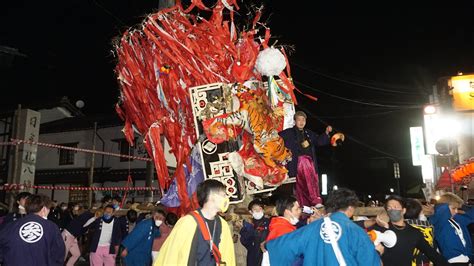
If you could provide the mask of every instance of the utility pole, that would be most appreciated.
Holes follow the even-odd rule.
[[[448,157],[448,168],[450,172],[452,169],[452,162],[451,158],[453,153],[452,152],[452,148],[451,141],[448,141],[447,146],[448,144],[448,150],[449,154],[447,155]],[[454,185],[453,179],[451,173],[449,176],[450,180],[451,192],[455,194]]]
[[[152,182],[154,171],[154,169],[153,162],[147,161],[146,164],[146,168],[145,187],[151,188],[152,186]],[[146,190],[145,193],[145,202],[152,202],[153,200],[153,191],[151,190]]]
[[[92,187],[93,183],[94,169],[95,165],[95,153],[92,153],[91,156],[91,162],[89,175],[88,182],[88,186],[91,187]],[[92,150],[96,151],[95,150],[96,146],[97,126],[97,122],[94,122],[94,127],[92,143]],[[89,208],[92,208],[92,202],[93,192],[94,191],[90,190],[88,192],[88,204]]]
[[[8,180],[10,184],[14,184],[18,183],[17,177],[18,173],[18,164],[20,159],[19,156],[19,145],[18,142],[15,146],[15,150],[13,155],[13,159],[12,166],[9,170],[10,174],[10,176]],[[15,137],[15,139],[19,139],[20,134],[19,130],[20,126],[20,120],[21,104],[19,104],[14,116],[14,125],[13,132],[12,132]],[[15,196],[14,191],[11,191],[7,194],[9,194],[8,201],[8,207],[10,212],[12,212],[15,201]]]

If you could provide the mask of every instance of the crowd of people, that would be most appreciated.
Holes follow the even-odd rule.
[[[97,208],[88,209],[79,204],[69,203],[57,204],[44,195],[36,195],[21,191],[16,198],[16,211],[2,217],[0,227],[0,264],[5,265],[74,265],[80,260],[91,265],[129,265],[134,266],[151,265],[153,261],[157,259],[161,247],[179,218],[172,212],[166,213],[163,207],[154,206],[148,211],[139,210],[136,204],[127,203],[128,210],[123,215],[119,215],[121,198],[105,196]]]
[[[446,193],[433,205],[424,205],[416,199],[407,199],[394,195],[387,198],[384,205],[385,212],[373,217],[353,217],[360,202],[354,191],[343,188],[331,192],[324,205],[318,204],[312,207],[301,206],[296,198],[290,195],[278,197],[273,208],[268,208],[258,197],[248,204],[248,215],[237,215],[237,219],[229,220],[226,214],[229,204],[224,185],[217,180],[207,180],[198,186],[197,194],[200,208],[180,218],[157,205],[148,212],[142,212],[132,205],[123,215],[119,215],[121,199],[105,197],[99,208],[88,210],[77,204],[57,204],[45,196],[23,192],[18,194],[16,211],[3,216],[0,231],[0,259],[3,265],[75,265],[79,259],[89,261],[90,265],[280,265],[428,265],[468,265],[473,258],[473,248],[470,224],[474,223],[474,209],[464,204],[463,200],[453,193]],[[371,239],[370,233],[374,231],[379,235],[390,230],[397,237],[393,245]]]
[[[106,196],[96,208],[85,208],[79,204],[52,202],[48,197],[22,192],[17,195],[15,211],[0,218],[0,262],[4,265],[75,265],[79,260],[89,261],[92,266],[125,265],[129,266],[164,265],[250,265],[325,265],[429,265],[431,261],[436,265],[468,265],[474,259],[471,235],[474,223],[474,209],[464,204],[463,200],[453,193],[446,193],[433,205],[423,205],[417,200],[393,195],[384,200],[384,211],[374,217],[353,217],[360,202],[355,192],[344,188],[332,191],[324,203],[319,193],[317,165],[315,150],[317,146],[328,145],[332,129],[329,125],[321,136],[305,128],[307,115],[299,111],[295,115],[295,126],[282,132],[286,147],[292,151],[293,159],[288,168],[291,176],[297,176],[293,195],[279,195],[270,213],[260,198],[250,201],[247,214],[228,211],[229,203],[225,185],[218,180],[208,179],[197,186],[197,197],[200,208],[178,219],[173,212],[166,213],[164,206],[152,205],[148,212],[137,210],[137,204],[126,203],[124,207],[127,211],[121,210],[122,198]],[[369,207],[376,207],[381,202],[368,202]]]

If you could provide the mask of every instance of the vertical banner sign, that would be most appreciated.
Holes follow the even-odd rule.
[[[423,128],[421,127],[410,127],[411,150],[412,152],[412,162],[413,166],[421,166],[422,164],[423,157],[425,154],[424,145],[423,132]]]
[[[17,157],[19,160],[17,166],[16,172],[16,176],[13,176],[15,183],[34,185],[35,170],[37,153],[37,145],[25,144],[19,144],[19,153]],[[20,139],[37,142],[39,137],[40,120],[41,118],[40,113],[29,109],[22,109],[19,114],[17,114],[19,128],[17,128],[18,135],[16,136]]]

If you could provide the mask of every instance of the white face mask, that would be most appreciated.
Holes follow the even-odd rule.
[[[420,221],[427,221],[427,217],[422,213],[420,213],[419,218]]]
[[[299,219],[293,216],[291,216],[290,221],[290,222],[292,225],[296,225],[299,221]]]
[[[43,207],[43,209],[46,214],[46,215],[41,217],[46,220],[48,219],[49,212],[49,208],[48,210],[46,207]]]
[[[26,214],[26,210],[24,206],[20,205],[18,207],[18,212],[21,214]]]
[[[252,215],[254,219],[259,220],[264,216],[264,212],[252,212]]]
[[[162,226],[160,225],[164,222],[160,220],[156,220],[155,223],[155,224],[157,227]]]

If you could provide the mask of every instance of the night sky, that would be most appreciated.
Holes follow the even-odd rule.
[[[263,19],[267,20],[278,45],[292,45],[296,49],[289,58],[294,79],[298,88],[319,98],[316,103],[299,96],[301,109],[309,112],[308,126],[321,133],[327,122],[349,137],[341,148],[335,149],[328,148],[320,149],[319,156],[321,171],[329,174],[331,182],[355,189],[361,193],[387,192],[390,187],[396,188],[390,156],[400,163],[402,192],[421,182],[421,168],[411,166],[409,126],[422,126],[422,105],[428,101],[428,96],[438,77],[454,75],[459,71],[466,73],[474,72],[474,1],[462,1],[440,4],[427,1],[419,4],[378,1],[370,4],[363,1],[329,3],[325,1],[268,1],[263,1],[266,7]],[[73,102],[80,99],[85,102],[84,114],[114,113],[113,106],[117,99],[118,89],[114,73],[115,59],[111,53],[113,39],[121,36],[122,31],[141,22],[146,14],[158,9],[158,1],[132,0],[71,0],[67,1],[7,1],[0,10],[0,45],[18,49],[23,56],[8,57],[2,54],[0,65],[3,96],[0,101],[1,106],[52,100],[67,95]],[[244,1],[245,5],[261,5],[260,1]],[[245,20],[245,11],[238,18]]]

